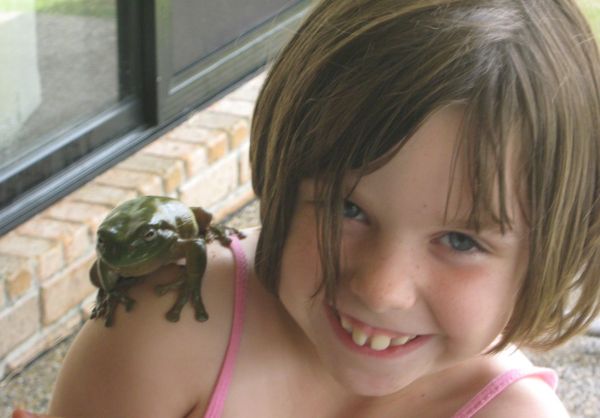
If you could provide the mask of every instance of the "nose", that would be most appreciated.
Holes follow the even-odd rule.
[[[377,256],[372,253],[361,261],[351,273],[349,287],[352,293],[366,305],[371,311],[380,313],[392,310],[407,310],[414,306],[417,301],[419,292],[418,281],[422,272],[419,260],[414,250],[398,245],[386,251],[382,256]]]

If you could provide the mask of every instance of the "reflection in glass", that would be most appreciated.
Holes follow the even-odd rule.
[[[0,86],[0,170],[56,137],[62,132],[95,115],[118,101],[118,65],[116,15],[116,0],[0,0]]]
[[[172,58],[174,73],[181,72],[201,59],[251,30],[282,11],[294,5],[299,0],[254,0],[250,1],[228,0],[172,0]]]

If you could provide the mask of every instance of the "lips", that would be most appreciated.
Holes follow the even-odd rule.
[[[430,337],[423,335],[400,333],[394,331],[373,327],[355,319],[336,310],[330,306],[325,305],[327,316],[336,334],[344,345],[353,351],[372,356],[385,358],[399,356],[407,353],[419,347],[427,341]]]

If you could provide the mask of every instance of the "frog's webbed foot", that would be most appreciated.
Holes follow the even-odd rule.
[[[130,287],[144,280],[144,277],[128,277],[126,278],[120,278],[115,288],[108,291],[100,289],[97,296],[95,306],[92,311],[90,318],[105,318],[105,326],[108,327],[112,326],[114,322],[114,314],[119,303],[123,304],[127,312],[131,311],[136,301],[126,294]]]
[[[105,302],[106,294],[104,290],[101,287],[98,291],[96,298],[96,301],[91,313],[90,318],[91,319],[99,318],[103,317],[106,311],[106,306]]]
[[[170,291],[178,291],[178,296],[176,301],[172,308],[165,315],[167,319],[172,322],[176,322],[179,320],[181,312],[186,303],[190,300],[194,308],[196,320],[203,322],[208,320],[208,314],[203,303],[200,292],[199,280],[195,280],[188,278],[187,274],[184,274],[183,277],[171,283],[155,286],[155,291],[161,296]]]
[[[245,238],[245,234],[235,228],[223,225],[212,225],[208,227],[206,237],[206,241],[209,242],[216,240],[220,242],[224,246],[229,246],[231,242],[230,236],[234,235],[241,239]]]

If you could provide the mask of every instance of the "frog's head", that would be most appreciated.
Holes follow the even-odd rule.
[[[113,210],[100,225],[97,235],[97,255],[113,269],[125,276],[137,276],[149,273],[169,261],[170,251],[178,239],[177,226],[161,213],[161,208],[149,201],[135,200],[125,203]]]

